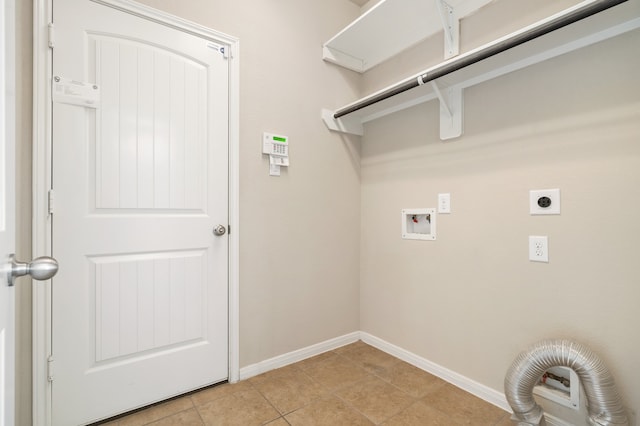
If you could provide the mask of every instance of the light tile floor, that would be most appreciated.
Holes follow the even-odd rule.
[[[139,426],[144,425],[167,426],[179,425],[242,426],[260,425],[279,426],[338,426],[342,425],[427,426],[512,426],[508,413],[439,379],[360,341],[300,362],[233,384],[223,384],[168,401],[103,424],[111,426]]]

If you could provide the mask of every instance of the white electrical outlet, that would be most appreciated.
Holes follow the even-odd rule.
[[[548,240],[547,236],[529,236],[529,260],[539,262],[549,262],[548,251]]]
[[[448,193],[441,193],[439,194],[438,195],[438,213],[442,213],[446,214],[451,213],[451,205],[450,194]]]

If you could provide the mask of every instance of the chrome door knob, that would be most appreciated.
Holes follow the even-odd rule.
[[[28,263],[17,261],[14,254],[9,255],[9,264],[10,270],[7,275],[8,286],[13,286],[17,277],[29,275],[36,280],[47,280],[53,277],[58,272],[58,262],[53,258],[46,256],[39,257]]]
[[[221,236],[225,234],[226,232],[226,227],[222,225],[217,225],[213,230],[214,235],[219,236]]]

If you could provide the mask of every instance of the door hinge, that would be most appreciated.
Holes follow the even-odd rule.
[[[48,44],[49,48],[54,48],[55,44],[55,36],[54,25],[53,23],[49,23],[48,26]]]
[[[54,378],[53,369],[53,365],[54,359],[52,355],[47,358],[47,379],[49,382],[53,382]]]
[[[53,190],[49,190],[48,193],[48,213],[49,215],[53,214],[54,210],[54,192]]]

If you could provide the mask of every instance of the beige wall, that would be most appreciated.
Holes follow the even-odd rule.
[[[322,62],[322,44],[357,15],[360,9],[351,2],[340,0],[305,2],[294,0],[197,1],[147,0],[146,4],[240,38],[240,208],[241,212],[240,295],[240,365],[245,366],[351,332],[359,330],[359,138],[351,138],[328,132],[320,118],[320,108],[341,105],[358,96],[360,82],[356,74]],[[19,238],[24,259],[30,257],[30,201],[29,196],[31,165],[30,136],[31,122],[31,1],[18,1],[22,11],[20,22],[21,43],[18,75],[22,75],[24,86],[19,109],[23,120],[18,129],[23,137],[19,150],[19,185],[26,195],[19,207]],[[31,310],[30,292],[25,291],[19,302],[18,322],[23,324],[19,346],[20,372],[19,424],[30,424],[30,326]],[[261,154],[261,139],[263,130],[289,135],[291,167],[279,178],[268,177],[268,159]]]
[[[502,393],[504,375],[517,353],[539,339],[558,337],[579,339],[600,354],[613,372],[627,407],[640,411],[640,370],[636,367],[640,345],[638,302],[640,298],[638,248],[640,197],[640,87],[637,82],[639,31],[623,36],[468,89],[464,95],[464,136],[444,143],[438,137],[438,104],[433,101],[366,124],[362,147],[361,329]],[[400,212],[402,208],[435,207],[438,193],[449,192],[452,198],[452,214],[437,216],[437,241],[409,241],[400,239]],[[560,187],[562,194],[562,214],[558,216],[529,216],[528,190]],[[528,235],[548,235],[550,263],[528,262]],[[366,76],[369,90],[388,83],[394,64],[387,64]],[[412,59],[403,56],[393,61],[411,64]],[[396,78],[404,76],[397,67]]]

